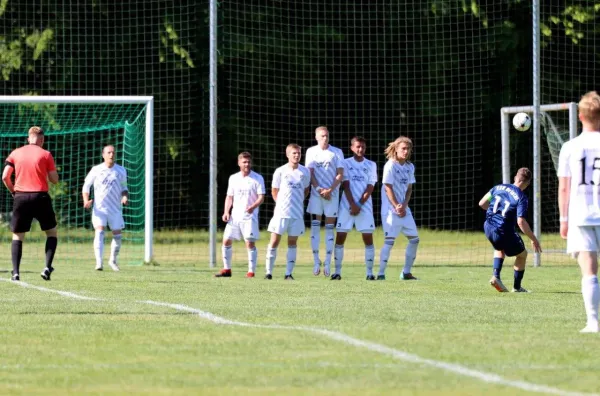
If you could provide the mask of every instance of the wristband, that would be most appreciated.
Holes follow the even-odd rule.
[[[565,217],[561,217],[559,218],[559,222],[568,222],[568,218],[566,215]]]

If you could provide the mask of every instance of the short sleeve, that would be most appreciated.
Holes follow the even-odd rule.
[[[51,153],[49,152],[47,152],[46,159],[46,167],[48,172],[55,171],[56,171],[56,167],[54,159]]]
[[[234,187],[233,189],[234,181],[234,177],[233,175],[229,177],[227,191],[226,195],[229,196],[234,196]]]
[[[265,193],[265,189],[264,178],[260,175],[258,175],[258,185],[257,194],[260,195],[264,195]]]
[[[347,169],[351,166],[350,165],[349,159],[344,159],[344,168]],[[343,179],[343,181],[349,181],[349,174],[348,172],[344,172]]]
[[[571,174],[569,166],[570,158],[569,147],[568,143],[564,143],[562,147],[559,156],[559,161],[557,175],[559,177],[571,177]]]
[[[280,169],[277,169],[274,173],[272,181],[272,188],[276,188],[279,189],[281,184],[281,173]]]
[[[12,151],[7,158],[5,162],[6,164],[14,167],[15,164],[14,151]]]
[[[410,164],[410,178],[408,184],[414,184],[416,183],[415,174],[415,168],[414,164]]]
[[[125,168],[122,168],[121,179],[121,192],[123,192],[128,191],[127,178],[127,172]]]
[[[388,161],[385,165],[383,170],[382,181],[383,184],[393,184],[394,182],[393,166],[393,162],[392,161]]]
[[[521,198],[519,200],[517,206],[517,217],[527,217],[528,209],[528,200],[527,196],[523,194]]]
[[[340,168],[345,169],[346,162],[343,152],[339,149],[335,151],[335,153],[337,160],[337,166],[338,170]]]
[[[374,185],[376,184],[378,180],[377,169],[377,165],[375,162],[371,162],[370,165],[370,172],[368,184]]]
[[[303,182],[304,188],[308,188],[310,185],[311,180],[310,179],[310,171],[307,169],[305,169],[304,172],[305,176]]]

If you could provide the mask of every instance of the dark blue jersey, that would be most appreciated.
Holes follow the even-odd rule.
[[[528,209],[528,198],[518,187],[512,184],[501,184],[492,188],[489,193],[491,194],[490,205],[486,213],[486,223],[502,233],[515,232],[518,217],[526,217]]]

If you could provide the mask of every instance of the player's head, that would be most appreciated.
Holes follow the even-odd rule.
[[[323,148],[327,147],[327,146],[329,142],[329,132],[327,127],[325,126],[320,126],[316,128],[315,133],[315,138],[317,141],[319,146]]]
[[[291,143],[293,144],[289,144],[286,148],[286,156],[288,159],[290,164],[296,165],[300,163],[301,157],[301,147],[297,144]]]
[[[34,144],[39,146],[42,147],[44,142],[44,131],[41,127],[37,126],[33,126],[29,129],[28,134],[28,140],[29,144]]]
[[[109,167],[113,166],[115,162],[115,147],[112,145],[105,145],[107,146],[103,147],[102,154],[103,160],[104,158],[104,163]]]
[[[252,157],[250,153],[248,152],[241,152],[238,156],[238,165],[242,173],[246,174],[250,172],[252,163]]]
[[[401,136],[389,144],[385,151],[387,159],[398,161],[403,163],[409,161],[412,153],[413,144],[411,139],[405,136]]]
[[[524,167],[518,170],[514,178],[514,184],[522,190],[524,190],[528,187],[531,182],[532,178],[532,173],[528,168]]]
[[[583,125],[584,123],[584,128],[590,128],[595,131],[600,131],[600,95],[596,91],[592,91],[583,95],[578,105],[579,113],[579,118]]]
[[[351,139],[351,151],[353,152],[355,156],[360,158],[364,157],[364,156],[366,149],[366,141],[364,137],[360,136],[356,136]]]

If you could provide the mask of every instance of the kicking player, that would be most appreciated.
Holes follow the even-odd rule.
[[[344,244],[348,233],[354,226],[362,234],[362,238],[365,245],[365,257],[367,280],[375,280],[373,273],[373,268],[375,253],[373,242],[374,220],[371,194],[377,181],[377,165],[364,157],[366,149],[366,140],[360,136],[354,136],[351,141],[351,150],[354,154],[353,157],[345,159],[344,170],[343,192],[340,204],[337,227],[335,252],[334,256],[335,264],[335,273],[331,276],[331,280],[341,280],[341,272],[344,253]]]
[[[122,243],[122,231],[125,225],[122,213],[122,205],[128,205],[127,171],[115,162],[115,147],[107,144],[102,151],[103,163],[93,167],[88,174],[85,179],[82,191],[83,204],[84,208],[89,209],[93,206],[92,213],[92,224],[95,230],[95,236],[93,245],[96,261],[95,270],[103,271],[104,231],[107,224],[110,228],[113,236],[109,261],[110,267],[115,271],[120,271],[117,259]],[[94,199],[90,200],[90,190],[93,185],[94,191]]]
[[[593,91],[585,94],[579,102],[579,119],[582,124],[582,133],[577,137],[563,144],[560,152],[558,173],[559,181],[558,193],[560,217],[560,237],[567,239],[567,252],[576,255],[581,271],[581,288],[587,319],[586,325],[580,332],[587,333],[599,333],[598,310],[600,299],[600,292],[598,284],[598,252],[600,247],[600,96],[597,92]]]
[[[308,149],[306,153],[306,166],[310,171],[312,188],[307,210],[312,215],[311,228],[311,245],[313,253],[314,263],[313,274],[316,276],[320,274],[321,268],[321,261],[319,257],[320,235],[321,215],[325,215],[325,240],[326,253],[323,272],[325,276],[329,276],[332,253],[334,245],[334,232],[335,222],[338,215],[339,197],[339,187],[343,180],[343,170],[344,156],[341,150],[329,144],[329,132],[326,127],[321,126],[315,129],[315,137],[318,144]]]
[[[301,154],[301,147],[296,144],[289,144],[286,149],[286,155],[289,162],[275,170],[272,181],[272,195],[276,204],[273,217],[268,226],[268,231],[272,234],[267,248],[266,259],[266,274],[265,279],[272,279],[272,274],[280,241],[283,234],[287,232],[288,238],[287,265],[285,275],[285,280],[293,280],[292,272],[295,266],[297,253],[297,240],[299,236],[304,234],[305,229],[304,220],[304,201],[310,190],[310,173],[308,169],[300,164]]]
[[[223,236],[222,255],[224,268],[214,277],[231,277],[232,245],[233,240],[244,239],[248,254],[248,270],[246,277],[252,279],[255,275],[257,252],[255,243],[259,236],[259,226],[258,221],[259,207],[264,201],[265,188],[263,176],[251,170],[252,158],[250,152],[243,152],[238,155],[238,164],[240,172],[230,175],[222,220],[227,223]]]
[[[509,292],[500,279],[503,262],[506,256],[516,256],[514,266],[514,277],[513,292],[529,292],[521,285],[524,274],[527,256],[527,252],[522,239],[515,229],[517,224],[522,232],[527,235],[536,253],[542,251],[539,241],[533,233],[526,219],[528,207],[528,198],[523,192],[530,184],[532,177],[531,171],[527,168],[521,168],[516,173],[513,184],[501,184],[494,187],[479,201],[479,206],[486,211],[486,219],[484,225],[485,234],[494,248],[493,275],[489,282],[498,292]]]
[[[411,271],[415,259],[419,241],[418,231],[411,211],[408,205],[412,194],[413,184],[415,184],[415,167],[410,161],[413,145],[410,138],[402,136],[389,144],[385,151],[388,160],[384,167],[382,179],[382,205],[381,210],[382,222],[385,238],[380,254],[380,264],[377,280],[385,280],[385,272],[391,251],[397,236],[402,233],[409,240],[405,252],[405,262],[403,270],[400,276],[400,280],[416,280]]]

